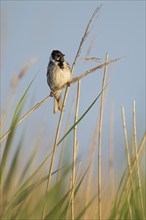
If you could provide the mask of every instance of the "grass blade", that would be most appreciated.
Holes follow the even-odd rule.
[[[74,128],[85,116],[94,105],[98,99],[101,95],[103,91],[100,92],[100,93],[95,99],[85,112],[83,114],[76,122],[77,123],[74,123],[71,127],[61,139],[58,143],[57,145],[59,145],[63,140]]]
[[[60,200],[48,214],[46,215],[44,219],[47,219],[45,220],[50,219],[57,219],[55,218],[59,219],[59,217],[61,209],[65,202],[68,197],[68,196],[70,192],[70,189]]]
[[[25,102],[25,98],[36,76],[35,74],[35,76],[29,85],[20,99],[15,109],[12,119],[10,129],[11,131],[8,136],[4,150],[2,157],[1,163],[0,166],[0,178],[2,182],[3,175],[5,168],[7,159],[12,145],[12,141],[14,136],[16,125],[18,121],[20,115],[23,108],[24,102]]]
[[[78,220],[82,219],[83,216],[86,211],[91,205],[94,201],[97,196],[98,195],[95,195],[88,204],[86,207],[85,205],[85,207],[80,213],[77,217],[76,219]]]
[[[34,160],[35,157],[37,152],[37,149],[35,149],[32,153],[25,166],[22,172],[21,171],[21,175],[19,179],[19,183],[23,183],[22,182],[24,178],[27,173],[27,172],[31,165],[33,160]]]
[[[13,114],[11,125],[9,130],[0,138],[0,142],[1,142],[12,132],[13,128],[17,126],[18,125],[20,120],[19,121],[19,116],[21,111],[20,111],[22,108],[24,104],[24,100],[34,80],[37,75],[37,73],[32,80],[22,96],[19,101],[17,105]],[[1,148],[1,144],[0,146]]]
[[[23,184],[16,193],[17,196],[29,183],[30,183],[33,178],[38,172],[42,167],[46,161],[47,161],[51,154],[51,152],[42,162],[38,167],[31,175]]]
[[[6,195],[11,188],[10,185],[11,187],[14,180],[16,172],[16,170],[18,166],[18,161],[21,148],[22,145],[21,138],[20,142],[21,143],[19,143],[13,158],[8,172],[5,182],[4,187],[4,194]]]

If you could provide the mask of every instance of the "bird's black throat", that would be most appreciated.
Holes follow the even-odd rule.
[[[64,61],[60,59],[58,63],[58,66],[62,69],[64,69],[64,63],[63,65]]]

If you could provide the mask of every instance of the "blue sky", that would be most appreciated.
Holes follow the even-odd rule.
[[[10,81],[13,75],[18,73],[24,64],[31,58],[36,58],[37,62],[32,66],[21,82],[18,88],[16,99],[10,114],[10,119],[14,108],[21,96],[36,73],[38,73],[30,92],[29,98],[24,110],[25,112],[36,103],[49,94],[49,89],[46,82],[46,70],[48,63],[50,54],[53,49],[58,49],[65,53],[67,61],[72,64],[80,42],[85,30],[87,24],[97,4],[103,3],[99,16],[93,27],[92,31],[84,45],[81,53],[81,57],[85,57],[90,44],[94,40],[94,46],[89,57],[97,57],[104,58],[107,51],[109,55],[109,59],[125,56],[127,57],[119,61],[108,68],[108,79],[110,83],[106,95],[103,126],[103,134],[106,140],[102,141],[105,145],[108,143],[109,133],[109,123],[112,106],[114,106],[114,136],[115,147],[124,149],[123,145],[124,143],[121,114],[121,105],[125,107],[126,118],[129,135],[132,135],[132,104],[134,99],[136,100],[137,116],[138,140],[140,140],[145,129],[145,1],[1,1],[1,59],[2,63],[1,68],[1,100],[3,109],[9,98]],[[102,77],[103,71],[99,71],[82,80],[81,85],[81,100],[80,104],[79,115],[83,113],[101,90]],[[46,131],[51,139],[55,131],[59,115],[53,115],[53,100],[50,100],[38,109],[31,118],[32,124],[27,120],[27,126],[32,132],[32,125],[36,128],[42,121],[46,123]],[[78,137],[80,141],[80,154],[86,151],[91,139],[96,120],[99,114],[99,109],[100,103],[99,100],[78,128]],[[88,69],[97,65],[96,63],[85,64],[82,60],[78,60],[75,70],[74,75],[79,75]],[[64,117],[63,128],[65,125],[69,109],[77,87],[73,85],[70,90]],[[105,154],[108,148],[106,145]]]

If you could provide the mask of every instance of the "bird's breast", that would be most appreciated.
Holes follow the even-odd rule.
[[[66,83],[71,80],[71,74],[70,69],[66,68],[60,69],[62,68],[58,68],[58,66],[55,66],[50,72],[49,70],[48,80],[47,78],[48,82],[48,83],[51,89],[54,90],[60,87]]]

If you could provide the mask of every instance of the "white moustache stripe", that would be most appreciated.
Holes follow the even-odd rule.
[[[51,55],[50,57],[50,61],[54,63],[55,62],[56,62],[52,57]]]

